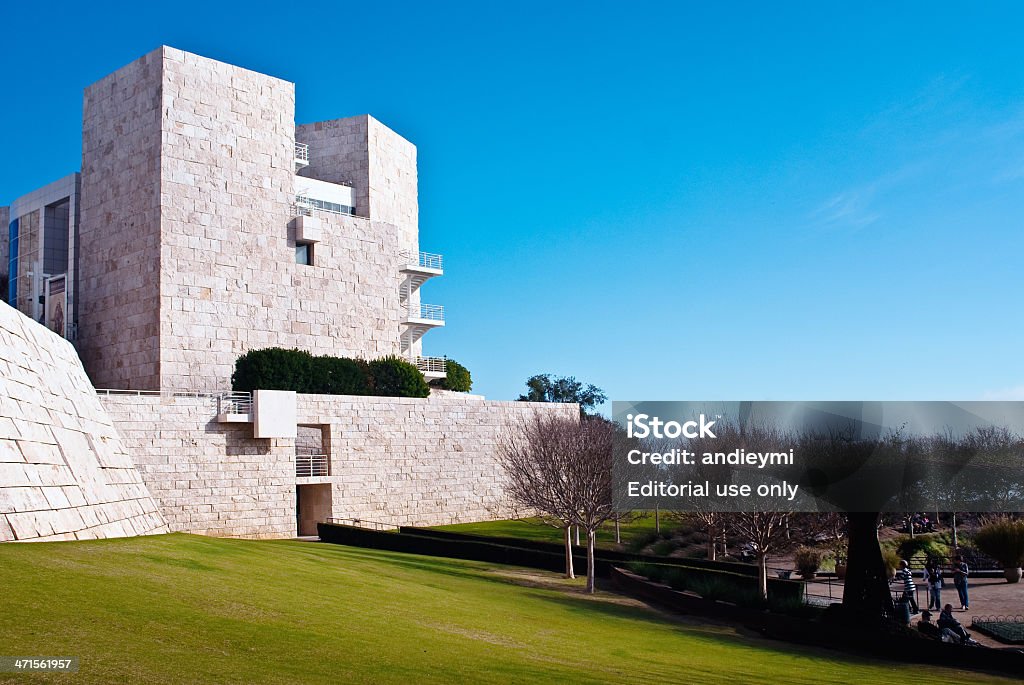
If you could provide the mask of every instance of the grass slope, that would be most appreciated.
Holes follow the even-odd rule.
[[[273,682],[417,682],[540,682],[863,683],[1001,682],[985,675],[861,660],[740,636],[730,629],[682,623],[613,596],[584,597],[577,584],[549,575],[472,563],[294,541],[246,541],[175,535],[91,542],[0,545],[0,631],[5,655],[80,655],[81,671],[48,680],[78,683],[141,682]],[[25,676],[0,674],[0,682],[25,682]]]

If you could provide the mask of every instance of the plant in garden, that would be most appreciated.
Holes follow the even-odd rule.
[[[396,356],[389,356],[369,362],[369,372],[372,379],[374,394],[380,396],[413,397],[426,398],[429,394],[429,387],[420,371],[411,362]]]
[[[993,558],[1003,566],[1006,573],[1006,577],[1009,582],[1018,582],[1021,577],[1020,568],[1024,563],[1024,520],[1008,518],[1004,516],[990,520],[978,530],[974,537],[974,543],[983,553]]]
[[[824,558],[823,552],[819,549],[811,547],[802,546],[795,551],[794,558],[795,565],[801,576],[806,579],[813,578],[819,569]]]

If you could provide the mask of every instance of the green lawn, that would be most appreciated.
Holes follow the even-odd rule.
[[[0,631],[5,655],[81,656],[81,672],[49,679],[69,683],[153,682],[275,682],[511,683],[520,682],[869,683],[1009,682],[978,674],[855,659],[838,653],[805,649],[739,635],[732,629],[680,622],[611,595],[583,596],[578,584],[540,572],[298,541],[243,541],[176,534],[156,537],[89,542],[0,545]],[[0,675],[0,681],[25,682],[24,676]]]
[[[505,520],[475,523],[459,524],[434,527],[437,529],[470,534],[527,539],[560,543],[563,541],[563,533],[561,529],[543,524],[539,519],[527,519]],[[655,522],[652,516],[621,524],[621,535],[623,543],[627,544],[636,537],[655,533]],[[597,546],[609,548],[615,547],[614,523],[607,523],[599,530],[597,536]],[[679,524],[668,520],[663,516],[661,520],[661,531],[666,531]],[[581,533],[581,543],[585,544],[584,533]]]

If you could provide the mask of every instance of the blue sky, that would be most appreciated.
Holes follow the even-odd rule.
[[[100,2],[73,5],[16,3],[7,8],[0,63],[5,95],[0,114],[0,204],[76,169],[80,163],[81,91],[86,85],[163,43],[294,81],[300,123],[369,112],[419,146],[422,249],[445,253],[447,275],[425,286],[423,299],[447,306],[449,326],[426,336],[426,353],[456,357],[472,370],[475,390],[494,398],[513,398],[531,373],[552,372],[595,383],[615,399],[1024,399],[1022,249],[1024,245],[1024,11],[1010,2],[969,9],[945,3],[885,4],[649,3],[304,3],[296,5],[188,3],[123,7]]]

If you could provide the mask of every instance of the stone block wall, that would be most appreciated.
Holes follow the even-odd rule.
[[[398,228],[400,249],[418,252],[418,194],[417,153],[416,146],[368,114],[296,126],[295,140],[309,144],[310,163],[298,174],[326,181],[352,185],[356,214]]]
[[[296,440],[260,440],[253,438],[252,424],[217,424],[213,398],[109,395],[101,398],[172,530],[213,535],[245,537],[292,537],[303,520],[308,532],[314,519],[350,517],[405,525],[435,525],[502,518],[510,515],[502,494],[503,475],[495,455],[501,432],[537,410],[578,417],[577,405],[489,401],[458,393],[442,393],[423,399],[309,395],[297,395],[297,423],[326,429],[322,446],[330,456],[329,476],[296,478],[295,467]],[[296,487],[303,487],[301,511],[296,510]]]
[[[288,242],[294,188],[294,83],[178,50],[163,49],[163,138],[160,151],[162,251],[161,255],[160,354],[161,387],[202,391],[227,388],[236,357],[253,346],[291,345],[294,339],[289,313],[301,302],[296,295],[294,245]]]
[[[496,456],[501,434],[537,411],[579,418],[579,410],[576,404],[558,404],[492,401],[459,393],[439,393],[427,399],[298,395],[298,414],[302,423],[330,425],[330,476],[326,480],[332,483],[332,508],[334,518],[357,518],[403,525],[439,525],[506,518],[512,514],[502,492],[503,473]]]
[[[102,397],[102,402],[135,460],[138,468],[172,531],[245,538],[290,537],[295,536],[295,449],[293,440],[258,440],[253,437],[253,424],[220,424],[216,422],[216,402],[214,398],[191,397],[109,395]]]
[[[5,304],[0,304],[0,451],[0,541],[23,540],[34,541],[106,538],[167,532],[166,523],[98,399],[71,344]]]
[[[97,387],[155,389],[160,387],[160,207],[161,203],[160,154],[162,133],[164,48],[157,49],[86,88],[84,95],[78,278],[79,350],[88,373]]]

